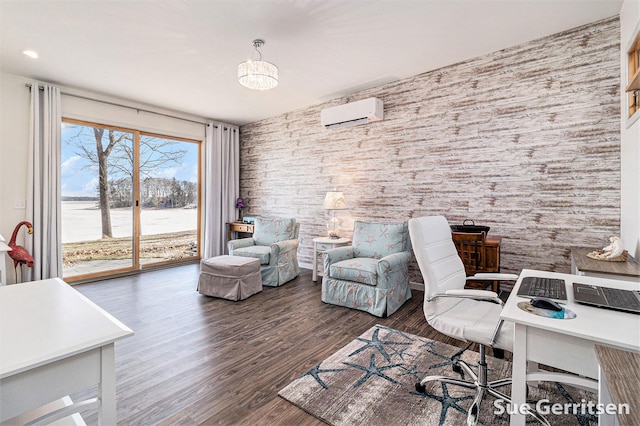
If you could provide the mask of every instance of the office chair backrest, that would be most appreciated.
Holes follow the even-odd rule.
[[[426,301],[432,295],[446,292],[447,290],[464,288],[466,281],[465,269],[453,242],[450,227],[445,217],[441,216],[430,216],[410,219],[408,224],[410,237],[414,253],[425,283],[424,312],[428,320],[432,317],[458,303],[460,299],[450,298],[440,298],[432,302]]]

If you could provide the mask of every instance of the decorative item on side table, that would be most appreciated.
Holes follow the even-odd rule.
[[[587,257],[597,260],[607,261],[622,262],[627,262],[628,253],[626,249],[624,251],[622,241],[619,237],[613,236],[609,238],[610,244],[602,249],[593,251],[587,254]]]
[[[243,220],[243,209],[247,207],[246,206],[244,199],[243,201],[243,198],[239,197],[236,202],[236,209],[239,209],[239,217],[238,222],[242,222]]]
[[[476,225],[474,220],[470,219],[465,219],[462,225],[450,225],[452,232],[465,233],[479,233],[483,232],[487,235],[491,227],[488,226]]]
[[[337,191],[328,191],[324,199],[323,209],[332,211],[332,216],[327,223],[328,236],[332,239],[336,239],[340,238],[340,220],[335,215],[335,210],[343,210],[347,208],[343,192]]]

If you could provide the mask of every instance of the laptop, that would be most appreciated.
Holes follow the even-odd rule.
[[[573,286],[575,302],[605,308],[638,314],[640,314],[640,291],[636,290],[627,290],[604,287],[573,282]]]
[[[567,298],[565,281],[563,279],[540,277],[530,276],[532,277],[524,277],[518,290],[517,295],[521,297],[530,298],[544,297],[563,304],[567,302]]]

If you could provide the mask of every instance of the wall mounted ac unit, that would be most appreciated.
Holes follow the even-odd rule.
[[[353,126],[374,121],[379,121],[383,119],[383,101],[376,98],[370,98],[353,102],[321,110],[321,123],[325,128],[330,129]]]

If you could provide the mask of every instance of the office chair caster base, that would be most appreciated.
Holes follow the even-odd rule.
[[[486,373],[487,365],[484,361],[484,354],[482,354],[479,364],[479,375],[476,375],[467,363],[461,360],[455,363],[453,367],[456,372],[458,368],[464,375],[465,371],[471,380],[461,380],[444,376],[435,375],[426,377],[420,382],[416,383],[415,388],[418,393],[426,394],[426,383],[433,381],[437,381],[443,383],[467,388],[475,391],[475,397],[468,411],[467,426],[477,425],[480,412],[480,405],[482,401],[487,394],[497,399],[502,400],[511,405],[511,400],[508,395],[496,389],[513,383],[511,378],[506,378],[488,382]],[[548,421],[534,410],[529,410],[528,415],[530,415],[542,425],[549,426]]]
[[[460,374],[461,378],[464,379],[464,371],[460,365],[455,364],[452,366],[452,370],[457,373]]]

